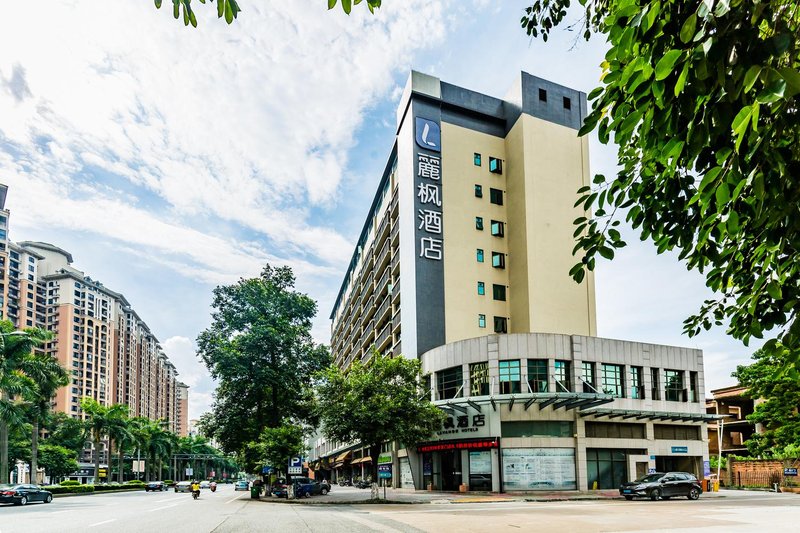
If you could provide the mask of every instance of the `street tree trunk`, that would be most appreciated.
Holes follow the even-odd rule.
[[[118,483],[124,483],[124,446],[118,446],[118,473],[119,471],[118,478]]]
[[[9,469],[8,446],[8,426],[6,422],[0,421],[0,483],[9,483]]]
[[[378,487],[378,460],[381,449],[381,443],[377,444],[373,444],[370,448],[370,456],[372,461],[371,466],[372,474],[371,479],[372,482],[371,487],[371,498],[374,500],[380,498],[379,494],[380,494]]]
[[[30,483],[34,484],[38,484],[37,474],[38,464],[38,448],[39,426],[39,422],[38,417],[35,417],[32,424],[31,443],[31,452],[30,475]]]
[[[94,436],[95,460],[94,480],[93,484],[97,485],[99,481],[100,456],[100,449],[101,441],[99,435],[95,434]]]

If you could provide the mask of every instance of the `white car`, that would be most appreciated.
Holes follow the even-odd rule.
[[[200,484],[200,488],[203,489],[210,489],[210,482],[208,481],[201,481]]]

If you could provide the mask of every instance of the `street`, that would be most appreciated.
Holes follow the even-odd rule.
[[[33,532],[128,532],[151,531],[192,532],[356,532],[379,531],[385,532],[454,531],[480,532],[525,531],[674,531],[745,532],[759,530],[793,530],[796,525],[796,511],[800,495],[731,491],[717,497],[705,496],[698,501],[680,499],[660,502],[615,500],[540,502],[515,501],[486,503],[376,505],[327,505],[275,503],[268,498],[253,502],[247,492],[234,492],[232,485],[223,485],[214,493],[204,489],[199,500],[195,502],[188,493],[126,493],[58,498],[48,505],[32,503],[25,507],[0,506],[0,533]],[[316,497],[308,502],[326,503],[326,497]],[[334,487],[334,492],[358,489]]]

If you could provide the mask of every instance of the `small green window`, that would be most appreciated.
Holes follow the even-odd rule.
[[[477,289],[478,295],[485,295],[485,286],[484,282],[479,281],[478,283],[477,281]]]
[[[486,326],[486,318],[484,314],[479,314],[478,317],[478,324],[479,328],[485,328]]]
[[[484,262],[484,250],[482,249],[477,249],[476,252],[476,257],[478,262]]]
[[[497,174],[502,174],[502,161],[497,158],[490,157],[489,162],[489,172]]]
[[[492,252],[492,265],[494,268],[505,269],[505,254],[498,252]]]
[[[483,195],[482,190],[482,186],[478,184],[476,184],[474,185],[475,197],[480,198],[482,198]]]
[[[483,218],[481,217],[476,217],[475,220],[475,226],[476,230],[481,230],[481,232],[484,228],[483,222]]]
[[[477,166],[481,166],[481,154],[479,153],[474,153],[474,165]]]
[[[493,236],[502,237],[504,236],[504,223],[500,221],[492,220],[491,223],[491,233]]]

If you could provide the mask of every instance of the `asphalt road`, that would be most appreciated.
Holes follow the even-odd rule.
[[[0,506],[0,533],[31,532],[120,532],[159,531],[199,533],[208,532],[282,532],[357,533],[369,531],[415,533],[420,531],[465,532],[544,531],[564,532],[635,531],[700,531],[707,533],[797,530],[800,494],[732,493],[724,497],[706,497],[694,502],[682,499],[658,502],[613,500],[609,501],[513,502],[396,505],[311,505],[274,503],[269,500],[251,501],[247,492],[234,492],[232,486],[221,486],[216,493],[204,490],[199,501],[194,501],[188,493],[124,493],[58,498],[51,504],[30,504],[25,507]]]

